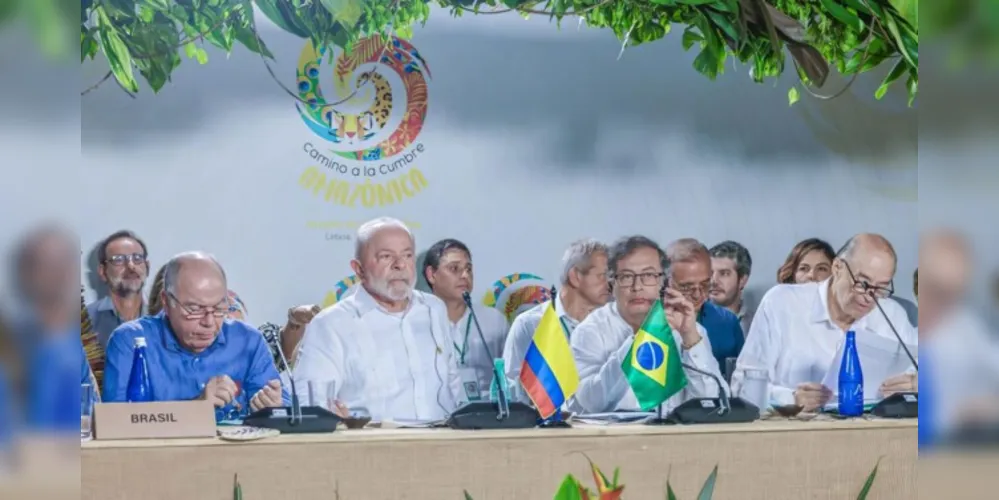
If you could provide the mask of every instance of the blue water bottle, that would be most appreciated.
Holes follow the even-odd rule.
[[[848,331],[839,373],[838,390],[838,413],[843,416],[855,417],[862,416],[864,409],[864,386],[862,369],[856,345],[856,335],[854,331]]]
[[[134,339],[134,347],[133,360],[126,393],[126,398],[128,402],[148,402],[153,401],[153,393],[152,384],[149,375],[148,365],[146,353],[146,341],[144,337],[138,337]]]

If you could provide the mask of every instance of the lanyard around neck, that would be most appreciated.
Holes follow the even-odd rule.
[[[469,308],[469,314],[468,319],[466,322],[466,326],[464,336],[463,344],[460,348],[457,343],[453,342],[455,349],[459,356],[459,365],[465,365],[465,357],[468,350],[468,342],[472,317],[471,318],[472,313]]]

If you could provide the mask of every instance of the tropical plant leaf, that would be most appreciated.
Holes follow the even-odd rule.
[[[867,497],[873,485],[876,478],[881,459],[879,458],[874,467],[869,474],[856,500],[866,500]]]
[[[791,86],[788,91],[788,100],[789,106],[791,106],[798,102],[800,98],[799,92],[796,86]]]
[[[667,479],[666,489],[667,489],[666,495],[666,499],[669,500],[677,500],[675,493],[672,488],[670,481]]]
[[[581,492],[581,486],[574,476],[570,474],[565,477],[553,499],[554,500],[588,500],[590,499]]]
[[[464,490],[464,500],[474,500],[472,496],[469,494],[467,490]]]
[[[233,496],[233,500],[242,500],[242,492],[241,485],[238,479],[238,474],[234,474]]]
[[[700,492],[698,496],[698,500],[711,500],[713,496],[718,470],[718,466],[716,465],[702,487]]]

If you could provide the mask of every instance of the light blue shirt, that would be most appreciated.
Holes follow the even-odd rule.
[[[123,324],[114,331],[108,343],[104,379],[103,396],[104,402],[124,402],[133,359],[134,338],[142,337],[146,338],[148,367],[154,401],[173,401],[192,400],[198,398],[212,377],[227,375],[241,388],[235,400],[241,407],[243,416],[249,411],[249,400],[270,381],[279,379],[270,351],[261,333],[250,325],[239,321],[225,320],[213,344],[200,353],[190,352],[180,345],[163,312],[155,316],[148,316]]]

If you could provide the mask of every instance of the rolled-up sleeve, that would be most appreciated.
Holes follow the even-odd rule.
[[[794,388],[781,386],[773,383],[776,378],[777,361],[782,349],[782,337],[772,321],[771,301],[768,294],[761,303],[754,318],[744,347],[737,361],[735,370],[732,377],[732,387],[734,395],[739,396],[745,379],[746,370],[764,370],[768,373],[770,401],[779,405],[789,405],[794,404]]]
[[[619,346],[607,345],[604,340],[611,332],[601,332],[602,323],[585,321],[576,328],[571,338],[571,346],[579,374],[580,382],[576,393],[570,404],[570,408],[575,411],[589,413],[614,411],[618,402],[627,394],[628,384],[621,366],[631,346],[631,337]]]

